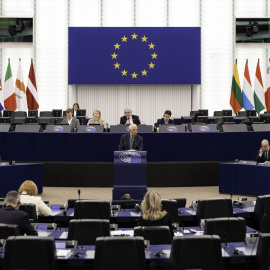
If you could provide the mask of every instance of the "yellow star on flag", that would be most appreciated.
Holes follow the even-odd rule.
[[[118,63],[114,64],[116,70],[118,68],[119,70],[119,68],[121,64],[120,64],[117,62]]]
[[[124,37],[120,38],[122,39],[122,42],[127,42],[127,39],[129,38],[125,37],[125,34]]]
[[[147,42],[147,39],[149,38],[145,37],[145,34],[144,37],[140,38],[142,39],[142,42]]]
[[[141,70],[142,76],[147,76],[147,72],[149,72],[144,69],[142,72]]]
[[[137,36],[139,36],[134,33],[132,36],[131,34],[132,38],[133,39],[137,39]]]
[[[157,59],[158,54],[154,54],[156,53],[152,54],[151,53],[152,59]]]
[[[120,46],[122,45],[120,45],[117,43],[114,45],[115,49],[120,49]]]
[[[135,78],[137,79],[137,75],[139,75],[134,72],[132,75],[131,73],[132,79]]]
[[[125,71],[125,68],[122,72],[121,70],[122,76],[127,76],[128,71]]]
[[[151,61],[151,64],[147,64],[149,65],[149,68],[153,68],[154,70],[155,63],[154,65]]]
[[[113,59],[117,59],[117,56],[119,55],[115,54],[115,51],[114,54],[111,54],[112,58]]]
[[[154,49],[154,47],[155,45],[151,43],[149,46],[148,44],[149,48],[150,49]]]

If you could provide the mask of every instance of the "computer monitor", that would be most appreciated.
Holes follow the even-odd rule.
[[[223,116],[222,111],[214,111],[214,116]]]
[[[78,109],[76,115],[77,116],[86,116],[86,109]]]
[[[38,110],[28,110],[28,117],[38,117]]]
[[[222,116],[232,116],[232,110],[222,110]]]
[[[197,122],[195,123],[203,123],[207,124],[208,122],[208,116],[197,116]]]
[[[86,120],[86,116],[77,116],[76,118],[79,120],[80,124],[80,125],[84,125]],[[92,124],[91,123],[91,125],[92,125]],[[100,125],[100,124],[99,123],[99,125]]]
[[[62,109],[53,109],[52,112],[52,116],[55,117],[62,117]]]
[[[0,119],[0,123],[11,123],[11,118],[9,117],[1,117]]]
[[[233,119],[233,117],[231,116],[223,116],[223,123],[230,122],[234,122]]]
[[[193,117],[200,111],[190,111],[190,116]]]
[[[49,117],[40,117],[38,118],[37,119],[37,123],[44,124],[51,124],[52,123],[51,119],[53,118]]]
[[[256,116],[250,116],[248,117],[250,122],[260,122],[260,118]],[[269,116],[270,116],[270,115],[269,114]]]
[[[4,110],[3,113],[3,117],[12,117],[13,113],[13,111],[11,110]]]
[[[239,111],[237,114],[238,117],[246,117],[247,115],[246,111]]]
[[[261,122],[268,123],[270,123],[270,115],[268,114],[264,114],[259,116],[261,117],[260,118]]]
[[[247,117],[252,116],[257,116],[257,114],[256,110],[246,110],[246,115]]]
[[[198,112],[203,114],[204,116],[208,116],[208,109],[199,109],[199,111]]]

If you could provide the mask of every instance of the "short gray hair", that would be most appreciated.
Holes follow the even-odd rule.
[[[126,107],[124,110],[125,113],[125,110],[130,110],[131,114],[132,113],[132,109],[130,107]]]
[[[129,130],[130,130],[134,127],[138,127],[137,126],[136,124],[132,124],[129,126]]]
[[[263,139],[265,140],[262,140],[262,144],[265,143],[269,145],[269,141],[267,139]]]
[[[9,204],[16,204],[20,198],[20,193],[16,191],[9,191],[6,196],[5,202]]]

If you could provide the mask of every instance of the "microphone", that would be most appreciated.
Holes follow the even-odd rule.
[[[185,228],[183,223],[181,222],[177,222],[183,227],[182,232],[183,234],[184,232],[184,228]]]
[[[81,192],[79,188],[78,191],[79,200],[80,200],[80,196]]]

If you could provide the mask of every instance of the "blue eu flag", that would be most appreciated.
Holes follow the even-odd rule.
[[[200,27],[92,27],[69,27],[69,84],[201,84],[200,30]]]

